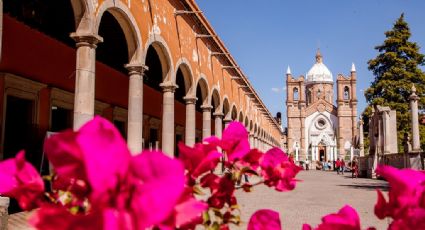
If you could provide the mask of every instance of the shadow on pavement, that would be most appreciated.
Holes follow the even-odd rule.
[[[382,191],[388,191],[388,185],[379,184],[373,183],[360,183],[356,184],[350,184],[336,185],[339,186],[344,187],[357,189],[370,190],[374,190],[379,189]]]

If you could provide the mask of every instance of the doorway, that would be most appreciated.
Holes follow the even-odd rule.
[[[320,161],[325,162],[327,161],[325,152],[322,148],[320,151],[319,149],[319,153]]]

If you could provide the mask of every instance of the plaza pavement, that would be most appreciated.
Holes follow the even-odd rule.
[[[321,222],[321,217],[327,214],[336,212],[346,204],[349,204],[357,210],[361,219],[362,229],[365,229],[370,226],[375,226],[378,230],[387,228],[387,220],[380,220],[375,217],[373,210],[377,197],[375,189],[380,188],[387,192],[387,185],[386,181],[361,178],[352,179],[350,172],[343,175],[338,175],[334,172],[310,170],[300,172],[296,178],[302,181],[297,183],[295,190],[287,192],[278,192],[272,189],[262,185],[255,187],[253,192],[247,193],[238,190],[236,194],[242,213],[242,223],[240,227],[232,227],[232,229],[246,229],[249,218],[257,209],[271,209],[279,212],[283,229],[288,230],[301,230],[302,223],[309,223],[314,227]],[[11,215],[9,222],[9,229],[29,230],[30,229],[26,223],[27,214],[22,213]]]
[[[387,224],[387,220],[379,220],[374,214],[374,208],[377,198],[376,188],[388,191],[387,183],[382,180],[359,178],[351,178],[351,173],[346,173],[343,175],[337,175],[336,172],[310,170],[300,172],[296,179],[303,180],[297,183],[295,190],[287,192],[278,192],[263,185],[255,187],[253,193],[246,193],[238,190],[237,195],[238,202],[242,211],[242,226],[233,229],[245,229],[250,216],[258,209],[271,209],[279,212],[283,229],[288,230],[301,230],[303,223],[308,223],[314,227],[321,223],[321,217],[330,213],[335,213],[346,204],[349,204],[358,211],[360,218],[362,229],[365,229],[370,226],[375,226],[377,230],[386,229]]]

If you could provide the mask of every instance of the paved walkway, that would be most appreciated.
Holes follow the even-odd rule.
[[[336,212],[346,204],[349,204],[358,211],[363,229],[373,225],[378,229],[386,229],[387,221],[377,219],[374,214],[374,207],[377,197],[376,189],[379,188],[387,192],[387,182],[380,180],[376,180],[361,178],[351,179],[351,173],[338,176],[335,172],[310,170],[299,172],[297,178],[303,181],[297,183],[295,190],[288,192],[278,192],[265,186],[259,186],[251,193],[246,193],[238,191],[237,196],[242,212],[242,217],[243,225],[238,229],[245,229],[250,216],[258,209],[271,209],[279,212],[283,229],[288,230],[300,230],[303,223],[308,223],[314,227],[321,222],[321,217],[327,214]]]
[[[378,230],[382,229],[386,229],[387,222],[376,218],[373,211],[377,196],[375,190],[379,188],[387,191],[387,183],[384,181],[360,178],[352,179],[351,174],[337,175],[333,172],[329,172],[311,170],[309,171],[301,171],[297,178],[303,181],[298,182],[295,190],[288,192],[278,192],[265,186],[257,186],[252,193],[237,192],[237,196],[242,212],[242,225],[238,229],[245,229],[250,216],[258,209],[270,209],[278,211],[280,214],[283,229],[288,230],[301,230],[302,224],[307,223],[315,226],[321,222],[321,217],[327,214],[336,212],[345,204],[349,204],[357,210],[360,216],[362,227],[364,229],[370,226],[375,226]],[[12,215],[9,221],[9,229],[30,229],[26,224],[25,215],[24,213]]]

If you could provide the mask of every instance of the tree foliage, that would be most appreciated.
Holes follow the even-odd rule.
[[[374,105],[388,106],[397,111],[397,125],[399,150],[401,149],[403,136],[405,132],[411,133],[411,125],[409,109],[409,97],[411,93],[412,84],[416,84],[417,94],[421,97],[419,103],[420,110],[423,110],[425,103],[425,73],[418,67],[425,65],[425,56],[419,52],[419,47],[417,43],[409,41],[411,34],[408,24],[404,19],[404,14],[401,15],[394,24],[392,29],[384,33],[386,38],[383,44],[374,47],[379,53],[376,58],[369,60],[368,65],[368,69],[373,72],[375,78],[368,89],[364,92],[368,105],[363,114],[367,129],[367,118],[371,113],[371,108]]]

